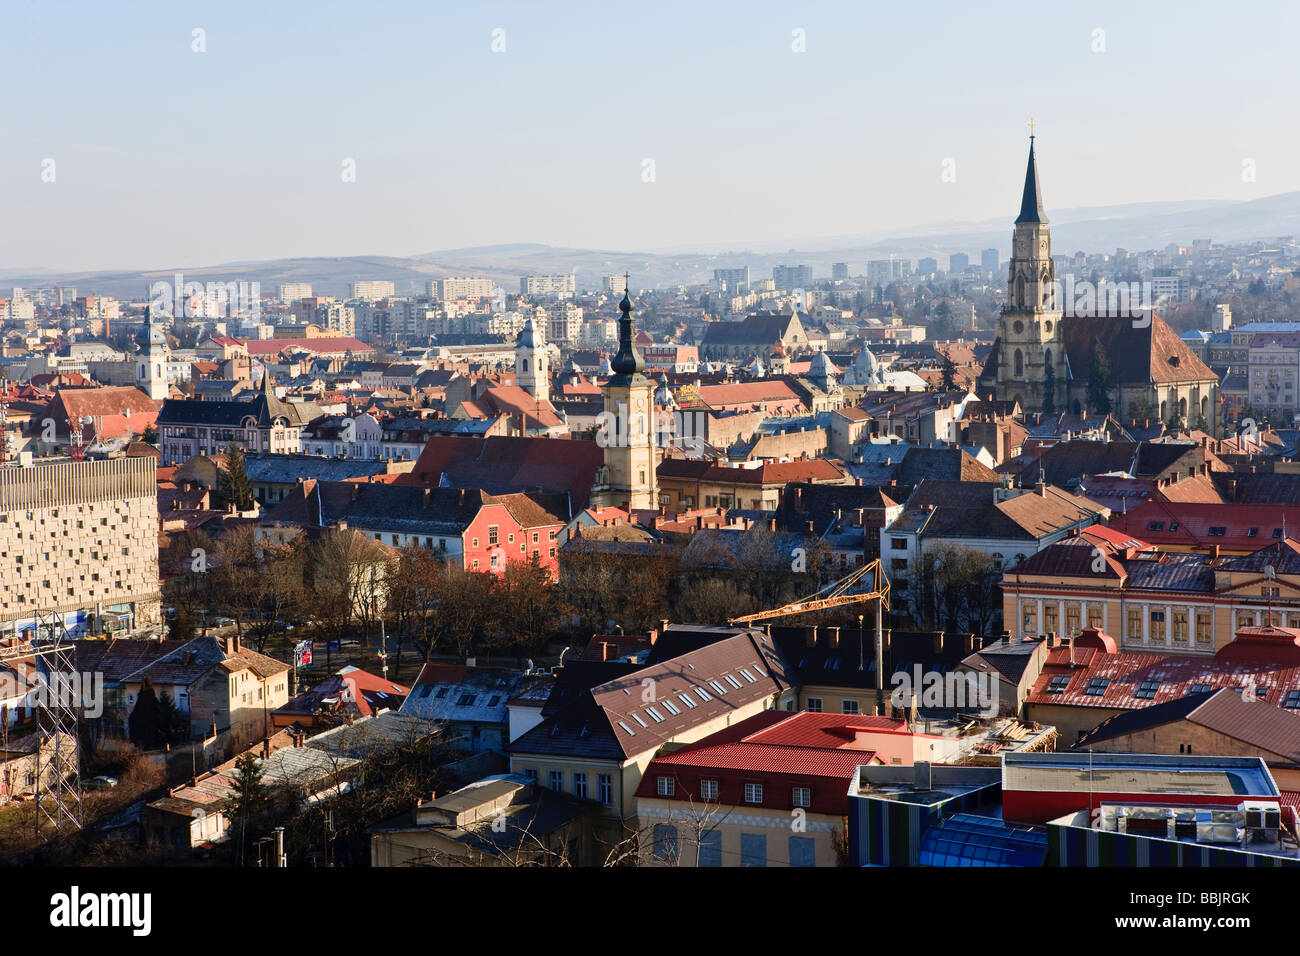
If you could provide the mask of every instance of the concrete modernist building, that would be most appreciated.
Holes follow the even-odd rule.
[[[156,462],[152,457],[126,457],[108,460],[86,461],[59,460],[0,467],[0,636],[42,631],[60,621],[72,636],[148,627],[160,623]]]
[[[545,296],[570,297],[576,294],[576,280],[573,274],[565,275],[533,275],[521,277],[520,282],[520,292],[524,295],[538,295]]]

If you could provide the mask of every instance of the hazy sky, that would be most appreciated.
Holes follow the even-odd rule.
[[[185,2],[4,0],[0,25],[0,75],[7,107],[0,115],[0,269],[164,269],[289,256],[408,255],[506,241],[630,250],[864,233],[938,220],[1015,218],[1030,117],[1035,117],[1046,208],[1200,198],[1247,199],[1300,189],[1300,129],[1293,120],[1298,5],[1203,3],[770,2],[643,0],[636,2]],[[355,160],[356,182],[343,182],[343,160]],[[1242,161],[1254,161],[1255,182],[1243,182]],[[192,52],[198,27],[207,51]],[[942,181],[947,158],[956,182]]]

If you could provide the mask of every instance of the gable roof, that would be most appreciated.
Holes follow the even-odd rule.
[[[1237,691],[1226,688],[1196,694],[1113,716],[1079,739],[1073,749],[1082,749],[1102,741],[1182,721],[1187,721],[1277,755],[1290,762],[1300,764],[1300,715],[1284,708],[1246,700]]]

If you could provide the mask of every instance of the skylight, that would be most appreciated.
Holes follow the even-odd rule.
[[[699,697],[702,702],[708,702],[713,699],[709,693],[702,688],[698,687],[694,689],[695,694]]]
[[[741,668],[739,672],[749,683],[755,683],[758,681],[749,670],[745,668]]]
[[[1160,682],[1155,680],[1147,680],[1142,682],[1134,694],[1135,698],[1140,699],[1154,699],[1158,692],[1160,687]]]
[[[1051,680],[1046,690],[1049,693],[1063,693],[1072,678],[1068,675],[1055,675]]]
[[[618,726],[630,736],[635,736],[635,734],[629,726],[623,721],[619,721]]]
[[[665,718],[653,707],[647,707],[645,709],[648,715],[656,722],[663,722]]]
[[[724,679],[736,689],[742,689],[743,685],[734,677],[729,674],[724,675]]]
[[[670,700],[665,699],[661,702],[663,706],[670,714],[675,716],[681,713],[680,709],[675,706]]]
[[[1110,682],[1110,678],[1091,678],[1084,691],[1085,695],[1092,696],[1102,696],[1105,692]]]
[[[717,680],[710,680],[709,683],[711,687],[721,695],[725,695],[727,691],[725,687]]]

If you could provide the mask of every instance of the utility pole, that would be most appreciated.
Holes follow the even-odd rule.
[[[386,639],[386,633],[385,622],[382,613],[380,614],[381,646],[380,656],[381,662],[381,673],[384,679],[387,680],[388,668],[387,662]]]

